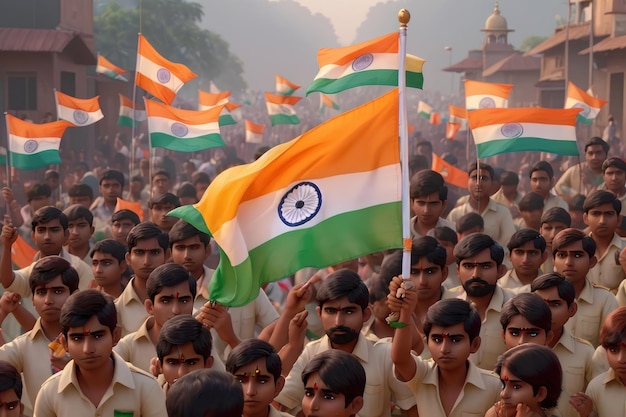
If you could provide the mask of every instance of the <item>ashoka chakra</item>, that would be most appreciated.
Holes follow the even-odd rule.
[[[284,194],[278,206],[278,214],[281,221],[286,225],[292,227],[299,226],[309,221],[316,216],[320,209],[322,204],[322,195],[318,186],[311,182],[306,181],[297,184]]]

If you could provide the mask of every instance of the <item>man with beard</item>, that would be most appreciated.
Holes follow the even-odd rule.
[[[513,293],[496,285],[498,279],[504,275],[506,268],[502,263],[504,258],[504,249],[496,241],[486,234],[474,233],[460,240],[453,251],[457,262],[457,271],[464,290],[458,297],[474,304],[478,311],[482,322],[480,332],[481,344],[477,351],[471,354],[469,358],[474,364],[480,368],[489,370],[494,368],[499,355],[507,351],[502,339],[500,318],[502,307],[507,300],[513,297]]]
[[[367,377],[363,407],[359,412],[359,417],[391,417],[391,405],[392,397],[399,407],[408,411],[409,416],[416,415],[415,399],[410,390],[405,384],[394,378],[389,342],[371,342],[360,332],[363,325],[369,318],[372,312],[368,308],[369,296],[367,287],[356,272],[346,269],[340,269],[330,274],[321,284],[317,291],[318,306],[317,311],[326,335],[307,344],[288,375],[282,392],[276,397],[276,401],[282,405],[283,410],[291,410],[295,416],[306,392],[302,383],[302,371],[316,354],[331,349],[338,349],[354,355],[364,367]]]

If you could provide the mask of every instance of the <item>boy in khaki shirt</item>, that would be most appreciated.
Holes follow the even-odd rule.
[[[427,345],[435,364],[421,359],[411,354],[410,345],[413,330],[411,326],[396,328],[391,353],[394,366],[394,375],[401,381],[406,382],[415,396],[419,415],[433,417],[460,417],[466,415],[483,415],[499,398],[501,384],[497,376],[492,372],[480,369],[468,360],[469,354],[477,351],[481,341],[480,334],[481,320],[476,309],[466,301],[458,299],[446,299],[435,303],[428,310],[423,329],[427,339]],[[414,286],[407,286],[400,277],[395,277],[390,284],[389,302],[394,305],[391,309],[400,311],[400,323],[409,323],[417,300],[417,292]],[[397,299],[394,295],[401,286],[405,289],[404,299]]]
[[[117,325],[117,316],[113,300],[99,291],[88,289],[70,296],[61,310],[61,343],[72,358],[64,370],[50,377],[42,386],[35,403],[35,417],[104,415],[112,416],[124,413],[141,416],[166,417],[165,397],[158,383],[152,376],[125,362],[111,350],[120,338],[121,329]]]

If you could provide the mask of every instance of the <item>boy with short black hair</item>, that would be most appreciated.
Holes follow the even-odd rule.
[[[41,259],[34,264],[29,279],[29,284],[32,295],[32,302],[38,317],[32,329],[6,344],[0,347],[0,359],[8,362],[23,374],[25,387],[28,394],[28,398],[34,401],[42,384],[56,371],[63,368],[68,360],[63,353],[59,355],[51,352],[49,344],[57,339],[61,332],[60,313],[62,307],[71,294],[77,291],[79,286],[79,278],[77,272],[68,261],[58,256],[48,256]]]
[[[126,255],[127,251],[125,246],[112,239],[106,239],[95,243],[90,253],[92,260],[92,267],[94,279],[98,286],[97,288],[115,298],[121,295],[124,289],[122,281],[122,276],[127,269],[126,260]]]
[[[166,263],[154,269],[150,274],[146,284],[148,298],[145,301],[145,308],[148,316],[137,331],[124,336],[115,347],[114,351],[124,360],[147,372],[150,372],[150,359],[155,356],[155,347],[162,327],[166,321],[177,315],[191,315],[193,308],[193,302],[196,292],[195,282],[186,269],[179,265],[170,263]]]
[[[125,182],[124,173],[114,169],[109,169],[100,175],[99,184],[99,188],[100,196],[94,200],[90,208],[94,218],[94,225],[96,232],[100,232],[104,233],[105,229],[110,225],[112,215],[115,211],[117,203],[117,199],[122,197],[122,192]]]
[[[619,264],[615,261],[616,257],[626,245],[624,241],[616,232],[621,220],[621,202],[611,191],[597,190],[588,195],[583,205],[583,220],[588,227],[590,237],[596,242],[596,257],[599,261],[589,270],[588,277],[592,283],[605,287],[615,293],[620,284],[626,277],[626,273]]]
[[[531,190],[541,196],[544,202],[544,211],[554,207],[560,207],[566,210],[568,209],[568,204],[565,200],[551,192],[556,182],[552,166],[549,162],[541,160],[537,162],[531,169],[529,174]]]
[[[410,182],[410,191],[411,207],[415,215],[410,221],[411,229],[411,234],[415,237],[430,235],[432,237],[434,227],[448,226],[454,230],[455,226],[453,223],[441,217],[446,208],[448,189],[442,176],[438,173],[432,170],[422,170],[413,175]]]
[[[500,322],[502,326],[502,337],[508,350],[518,345],[526,343],[533,343],[541,345],[547,345],[553,339],[554,335],[551,329],[552,318],[550,309],[542,299],[535,294],[529,293],[520,293],[507,301],[504,305],[501,314]]]
[[[91,264],[90,249],[90,240],[95,230],[93,226],[93,215],[89,209],[81,205],[73,205],[62,211],[68,217],[68,227],[69,235],[66,246],[69,253],[76,256],[89,265]]]
[[[74,205],[76,204],[84,206],[88,209],[90,208],[94,198],[93,191],[90,186],[86,184],[76,183],[71,186],[68,191],[69,205]]]
[[[130,231],[133,227],[140,223],[140,217],[134,212],[127,209],[117,210],[112,216],[111,221],[112,238],[122,245],[127,246],[127,238]]]
[[[593,239],[577,229],[569,228],[558,233],[552,241],[552,246],[555,272],[559,272],[574,285],[578,310],[573,319],[568,321],[566,327],[573,335],[589,341],[594,347],[599,344],[598,330],[608,314],[618,306],[615,296],[605,288],[592,284],[587,275],[589,271],[597,262],[595,255],[596,245]]]
[[[530,292],[530,285],[535,278],[539,275],[541,266],[547,258],[546,243],[544,239],[536,230],[526,228],[518,231],[513,235],[508,243],[509,257],[513,268],[507,271],[503,277],[498,281],[498,285],[515,293]]]
[[[281,374],[282,370],[281,358],[269,343],[258,339],[248,339],[243,341],[231,352],[226,363],[226,370],[232,374],[242,385],[244,396],[244,404],[243,417],[288,417],[290,414],[279,412],[270,404],[283,388],[285,379]]]
[[[302,372],[301,377],[305,392],[301,404],[304,417],[322,416],[355,417],[363,407],[366,383],[366,374],[362,365],[354,356],[339,350],[328,350],[318,354],[308,363]]]
[[[70,296],[61,310],[61,342],[72,358],[64,370],[50,377],[42,386],[35,403],[35,417],[60,416],[113,415],[123,412],[135,415],[167,417],[164,394],[154,378],[124,361],[112,351],[114,345],[119,341],[121,330],[117,325],[117,316],[113,300],[107,295],[91,288]]]
[[[166,214],[175,208],[180,207],[181,204],[179,198],[175,195],[171,193],[166,193],[155,195],[148,201],[148,205],[150,217],[150,220],[156,224],[166,233],[168,233],[174,224],[178,221],[178,217],[168,216]]]
[[[167,413],[168,417],[189,417],[193,416],[212,417],[241,417],[244,403],[241,384],[234,380],[231,375],[224,372],[211,369],[203,369],[193,371],[179,379],[168,392],[166,401]]]
[[[542,214],[544,210],[544,200],[539,194],[532,192],[528,192],[520,201],[518,207],[521,217],[515,220],[515,223],[518,228],[530,228],[538,231],[540,227]]]
[[[197,369],[212,368],[219,370],[224,370],[224,365],[218,357],[218,366],[214,366],[214,357],[212,353],[212,337],[209,329],[189,315],[177,315],[166,321],[162,326],[156,346],[156,352],[162,374],[165,380],[164,390],[166,394],[171,386],[181,377]]]
[[[141,325],[148,316],[144,304],[148,296],[146,285],[149,275],[154,269],[163,264],[170,258],[170,252],[168,235],[161,230],[156,224],[149,222],[143,222],[131,229],[127,241],[129,250],[126,254],[126,262],[133,270],[134,274],[122,293],[115,301],[119,322],[122,328],[123,336],[138,330]]]
[[[458,236],[459,240],[465,237],[470,234],[475,233],[484,233],[484,221],[482,217],[477,213],[470,212],[464,215],[459,218],[456,223],[456,229]]]
[[[543,273],[549,273],[554,271],[552,251],[552,240],[560,231],[570,227],[572,222],[570,214],[565,210],[559,207],[554,207],[544,212],[541,219],[540,233],[546,242],[546,251],[548,255],[542,266]]]
[[[465,413],[473,415],[483,415],[498,399],[501,386],[499,379],[491,372],[480,369],[468,359],[469,355],[477,351],[481,343],[480,331],[481,327],[481,319],[477,310],[468,302],[458,299],[446,299],[433,304],[428,310],[423,326],[428,348],[434,361],[434,365],[411,354],[410,348],[411,330],[409,326],[397,328],[393,339],[391,352],[395,377],[407,384],[415,396],[419,415],[433,417],[460,416]],[[415,287],[407,288],[405,283],[397,276],[390,285],[390,293],[394,294],[401,285],[406,289],[404,297],[401,301],[390,295],[390,302],[400,304],[400,323],[409,321],[417,299]]]
[[[555,353],[559,359],[565,377],[563,381],[563,391],[557,406],[563,417],[578,417],[577,411],[573,408],[569,401],[571,396],[580,392],[584,392],[588,384],[594,376],[593,369],[593,360],[594,350],[590,343],[582,339],[574,337],[565,327],[566,322],[575,315],[577,310],[577,304],[575,300],[575,291],[573,285],[559,273],[548,273],[536,278],[531,286],[531,291],[541,297],[551,310],[552,316],[552,324],[551,328],[554,334],[553,339],[547,344]]]
[[[22,379],[19,373],[10,363],[0,360],[0,406],[6,410],[1,414],[6,417],[23,417],[24,405],[21,401],[22,395]]]

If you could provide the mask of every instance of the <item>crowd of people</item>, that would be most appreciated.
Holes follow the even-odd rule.
[[[465,146],[456,141],[429,142],[413,134],[410,191],[412,247],[410,277],[401,277],[402,251],[390,250],[321,269],[307,269],[263,287],[254,301],[243,307],[227,307],[212,300],[209,285],[220,257],[211,237],[167,213],[178,206],[197,203],[215,176],[227,167],[245,162],[235,145],[183,160],[167,151],[152,159],[143,151],[141,134],[130,144],[122,134],[98,145],[97,160],[76,162],[44,172],[43,181],[19,181],[1,190],[5,203],[0,243],[0,325],[0,407],[8,415],[45,416],[91,415],[200,416],[440,416],[614,416],[626,413],[626,241],[626,162],[620,157],[621,145],[592,136],[584,145],[584,162],[528,152],[515,160],[508,156],[469,164],[467,190],[448,185],[443,174],[429,169],[434,151],[464,170],[468,157]],[[38,250],[31,264],[18,268],[15,261],[18,239]],[[117,208],[119,198],[142,203],[140,212]]]

